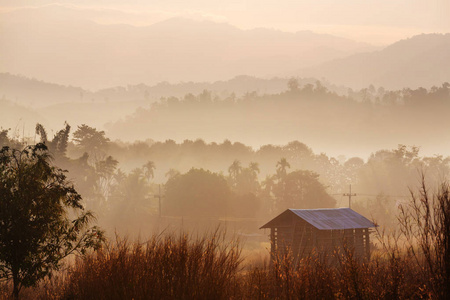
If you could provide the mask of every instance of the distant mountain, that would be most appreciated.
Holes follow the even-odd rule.
[[[287,89],[288,78],[261,79],[247,76],[238,76],[227,81],[205,82],[189,82],[174,84],[163,82],[150,86],[143,84],[113,87],[93,92],[77,87],[60,85],[46,82],[32,78],[6,73],[0,73],[0,98],[1,122],[0,126],[16,127],[18,123],[22,127],[26,119],[27,129],[32,131],[36,122],[44,123],[49,129],[58,130],[67,120],[73,127],[85,123],[98,128],[103,128],[105,123],[115,122],[124,117],[131,114],[139,107],[149,107],[151,103],[163,97],[177,97],[182,98],[188,94],[198,95],[205,90],[211,92],[212,97],[239,97],[248,93],[268,94],[279,93]],[[299,80],[300,85],[314,84],[316,79],[309,78]],[[44,122],[41,116],[46,117]]]
[[[178,18],[173,18],[145,27],[136,27],[128,25],[102,25],[92,21],[93,11],[72,9],[62,6],[49,5],[41,8],[26,8],[0,13],[0,72],[7,72],[39,78],[46,81],[92,89],[139,83],[153,84],[163,81],[177,82],[182,81],[214,81],[228,79],[240,74],[262,77],[289,72],[299,67],[307,67],[333,59],[340,58],[359,52],[375,50],[373,46],[334,36],[302,31],[295,33],[290,33],[269,29],[242,30],[229,24]]]
[[[31,137],[35,135],[34,131],[36,123],[48,124],[47,120],[40,114],[34,110],[5,99],[0,99],[0,129],[11,129],[10,136],[14,136],[19,138],[27,137]],[[60,123],[59,126],[63,125],[63,123]]]
[[[356,88],[366,87],[371,84],[389,89],[400,89],[406,87],[414,88],[419,87],[430,87],[434,85],[439,85],[445,82],[450,82],[450,33],[445,34],[423,34],[404,40],[395,43],[379,51],[357,54],[341,59],[334,60],[315,67],[302,69],[297,75],[306,76],[315,76],[319,78],[324,78],[336,84],[340,84]]]
[[[5,73],[0,73],[0,96],[25,106],[40,107],[63,102],[78,102],[83,100],[85,94],[88,94],[89,92],[78,87],[65,86],[46,82],[33,78]]]
[[[0,73],[0,96],[25,106],[40,108],[66,103],[79,103],[85,105],[92,103],[128,102],[133,107],[137,105],[146,106],[162,97],[183,97],[188,94],[199,94],[206,90],[211,92],[213,96],[227,97],[234,95],[238,97],[248,93],[271,94],[283,92],[287,89],[288,78],[278,78],[264,79],[248,76],[237,76],[229,80],[210,82],[183,82],[175,84],[167,82],[161,82],[154,85],[139,84],[135,85],[119,86],[107,88],[96,91],[90,91],[77,87],[67,86],[51,83],[36,79],[8,73]],[[303,78],[298,80],[300,85],[315,84],[316,78]],[[337,87],[324,83],[328,89],[339,92]]]

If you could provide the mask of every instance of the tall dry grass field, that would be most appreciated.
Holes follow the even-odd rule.
[[[120,239],[96,252],[75,260],[66,271],[61,272],[34,289],[25,290],[22,296],[26,299],[450,299],[450,187],[443,184],[435,194],[430,194],[424,183],[417,193],[412,193],[411,202],[400,208],[399,220],[400,232],[385,236],[381,231],[376,233],[379,249],[374,251],[370,260],[363,260],[353,255],[352,249],[346,249],[342,252],[329,254],[315,253],[294,264],[295,259],[289,253],[282,257],[273,256],[272,262],[258,253],[259,260],[251,257],[242,258],[241,247],[239,241],[226,239],[224,232],[216,231],[211,234],[195,238],[186,234],[155,235],[145,243],[135,242]],[[0,288],[0,295],[6,299],[10,293],[8,284],[4,283]]]

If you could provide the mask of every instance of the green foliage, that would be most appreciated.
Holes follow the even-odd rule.
[[[85,254],[86,250],[98,248],[103,239],[103,233],[96,227],[87,227],[93,218],[93,214],[83,208],[80,196],[71,184],[67,181],[66,176],[62,170],[51,165],[48,149],[44,144],[38,144],[34,146],[29,146],[22,150],[18,150],[5,147],[0,151],[0,277],[13,280],[14,289],[13,294],[17,298],[21,287],[30,287],[60,268],[62,259],[73,253]],[[69,213],[75,215],[74,219],[69,218]]]

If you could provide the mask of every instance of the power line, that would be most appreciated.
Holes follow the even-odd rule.
[[[349,186],[349,193],[344,193],[343,196],[348,196],[349,198],[349,208],[351,208],[351,197],[353,196],[357,196],[356,193],[353,193],[352,195],[351,190],[351,183]]]
[[[399,197],[404,198],[408,198],[411,196],[401,195],[395,195],[379,194],[378,195],[372,194],[358,194],[361,196],[376,197],[381,196],[394,197],[401,198]]]
[[[411,196],[409,195],[398,195],[380,194],[364,194],[358,193],[358,196],[373,197],[386,196],[386,197],[399,198],[408,198]],[[329,194],[332,196],[349,196],[348,193],[343,194],[339,193],[335,193],[337,194]],[[357,196],[356,194],[355,194],[351,196]]]

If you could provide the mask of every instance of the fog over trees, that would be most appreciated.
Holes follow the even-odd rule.
[[[374,217],[381,224],[393,224],[395,220],[395,209],[408,198],[408,187],[413,187],[417,182],[420,171],[425,172],[429,184],[438,184],[449,172],[449,158],[441,155],[422,156],[418,147],[401,145],[393,149],[381,149],[375,152],[367,159],[356,157],[349,158],[328,156],[323,153],[315,153],[306,145],[296,140],[282,146],[267,144],[255,150],[241,143],[226,140],[221,143],[207,143],[199,139],[177,143],[173,140],[126,143],[110,140],[104,132],[84,124],[71,133],[69,124],[55,134],[53,138],[48,137],[44,127],[38,123],[35,130],[41,142],[46,143],[56,165],[68,170],[68,176],[74,183],[88,209],[96,212],[100,224],[105,228],[128,234],[150,232],[157,226],[160,214],[169,220],[184,218],[187,227],[190,219],[220,220],[225,218],[242,218],[241,230],[250,231],[255,230],[256,223],[282,211],[287,207],[308,208],[347,206],[349,200],[341,195],[348,192],[349,184],[357,194],[352,205],[357,210]],[[9,136],[7,130],[2,130],[1,146],[22,147],[25,143]],[[176,220],[174,226],[180,226]]]
[[[442,0],[434,6],[419,0],[413,5],[383,1],[377,4],[324,1],[320,5],[311,1],[274,5],[266,1],[240,1],[214,5],[194,0],[184,3],[97,1],[38,0],[32,4],[7,0],[0,7],[0,298],[31,299],[146,299],[150,298],[199,299],[328,299],[394,299],[425,298],[448,299],[449,259],[448,255],[450,148],[450,28],[440,19],[448,4]],[[347,227],[326,229],[301,225],[306,242],[326,234],[333,251],[311,244],[312,253],[304,257],[285,251],[281,258],[276,252],[286,236],[274,229],[268,232],[260,227],[288,209],[325,209],[330,215],[347,206],[369,219],[373,227]],[[360,259],[354,250],[363,243],[367,256]],[[298,230],[295,224],[289,231],[294,244]],[[342,243],[337,246],[337,235],[342,235]],[[380,24],[373,24],[375,11]],[[308,3],[308,10],[297,11]]]

